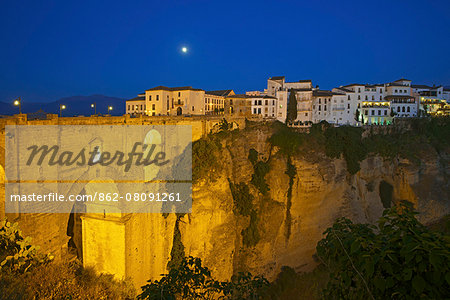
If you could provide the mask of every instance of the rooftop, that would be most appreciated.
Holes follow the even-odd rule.
[[[145,100],[145,96],[140,96],[136,97],[125,101],[141,101]]]
[[[275,77],[271,77],[268,79],[276,81],[279,80],[284,80],[285,78],[285,76],[273,76]]]
[[[227,89],[229,90],[221,90],[209,91],[205,91],[205,94],[219,96],[227,96],[234,91],[231,89]]]
[[[198,89],[192,88],[192,86],[174,87],[170,88],[172,87],[160,86],[155,87],[150,89],[145,90],[148,91],[161,90],[170,91],[179,91],[186,90],[199,91],[203,91],[202,89]]]

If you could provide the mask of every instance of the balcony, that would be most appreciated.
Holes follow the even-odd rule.
[[[177,100],[175,101],[174,101],[173,105],[176,106],[184,106],[184,101],[182,100]]]

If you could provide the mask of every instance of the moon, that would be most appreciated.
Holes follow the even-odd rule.
[[[187,53],[188,50],[187,47],[182,47],[181,50],[183,53]]]

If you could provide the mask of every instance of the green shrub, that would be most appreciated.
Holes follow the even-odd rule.
[[[240,273],[232,277],[231,281],[220,282],[212,278],[210,270],[206,267],[202,266],[201,259],[190,256],[183,259],[179,267],[172,269],[159,280],[148,280],[149,284],[142,287],[142,292],[138,297],[138,299],[164,300],[171,299],[259,299],[263,289],[269,284],[265,278],[258,276],[254,277],[249,273]]]
[[[450,237],[431,231],[417,220],[410,204],[404,203],[386,210],[376,226],[364,224],[353,224],[349,219],[343,218],[337,220],[332,227],[328,228],[325,232],[326,237],[317,244],[317,253],[321,260],[331,271],[330,280],[325,291],[326,299],[446,299],[450,293]]]
[[[23,273],[35,267],[53,260],[53,256],[49,254],[45,255],[39,252],[39,246],[31,245],[31,237],[23,237],[17,223],[12,223],[5,219],[0,222],[0,270],[1,274],[10,273]]]
[[[201,179],[207,178],[211,175],[219,171],[220,167],[220,161],[221,145],[219,141],[213,136],[209,136],[209,137],[198,140],[193,143],[192,148],[192,178],[194,183]],[[216,178],[208,178],[213,182]]]
[[[39,253],[38,246],[30,245],[30,238],[24,238],[17,224],[11,224],[5,220],[0,222],[0,256],[2,260],[2,267],[0,271],[0,299],[7,299],[129,299],[134,299],[134,289],[128,281],[119,281],[114,279],[113,275],[97,275],[92,268],[83,268],[80,263],[76,261],[71,263],[65,262],[60,263],[52,262],[50,256]]]
[[[253,197],[250,192],[248,185],[243,182],[237,184],[233,184],[229,179],[229,184],[233,200],[233,212],[238,215],[249,216],[253,208]]]
[[[256,211],[252,210],[250,214],[250,221],[248,227],[242,230],[241,234],[243,238],[243,244],[247,247],[253,247],[259,242],[261,237],[258,228],[258,216]]]
[[[270,171],[270,166],[268,162],[260,161],[258,161],[254,166],[254,172],[252,176],[251,182],[263,195],[267,195],[269,188],[268,184],[266,182],[265,178],[266,174]]]
[[[284,124],[275,121],[274,126],[274,132],[269,139],[270,145],[279,147],[281,152],[287,155],[292,155],[298,153],[299,147],[302,145],[304,138],[302,134],[296,132]]]
[[[253,166],[254,165],[257,163],[258,159],[258,152],[254,149],[253,148],[249,150],[249,153],[248,158],[250,162],[251,162]]]

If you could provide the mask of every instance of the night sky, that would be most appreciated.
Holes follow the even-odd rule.
[[[99,94],[128,98],[157,85],[178,86],[190,85],[207,90],[214,89],[233,89],[237,92],[265,89],[268,76],[285,75],[289,81],[311,79],[323,89],[356,82],[367,83],[387,82],[403,77],[413,80],[413,84],[437,84],[450,85],[450,1],[270,1],[94,1],[0,1],[0,101],[7,102],[19,96],[25,101],[53,101],[66,96]],[[180,51],[183,46],[188,48],[187,54]]]

